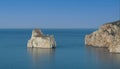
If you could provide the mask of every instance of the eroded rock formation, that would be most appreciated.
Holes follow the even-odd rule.
[[[30,40],[28,40],[27,48],[28,47],[33,47],[46,48],[55,48],[56,47],[56,43],[53,35],[47,35],[47,36],[42,33],[41,30],[37,29],[35,29],[32,31],[32,35]]]
[[[91,34],[85,36],[85,44],[89,46],[100,47],[106,47],[110,50],[108,51],[111,52],[120,53],[120,19],[119,21],[108,23],[103,25],[96,31]]]

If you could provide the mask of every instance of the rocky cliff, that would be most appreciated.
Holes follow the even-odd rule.
[[[120,53],[120,19],[119,21],[108,23],[103,25],[96,31],[90,34],[85,36],[85,43],[87,46],[102,47],[107,47],[110,53],[111,52]]]
[[[47,36],[42,33],[41,30],[37,29],[35,29],[32,31],[32,35],[30,40],[28,40],[27,47],[33,47],[46,48],[55,48],[56,47],[56,43],[53,35],[47,35]]]

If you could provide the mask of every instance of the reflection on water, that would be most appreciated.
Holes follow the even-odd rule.
[[[110,69],[112,67],[114,69],[120,69],[120,54],[110,53],[109,53],[108,49],[104,48],[96,48],[88,46],[86,47],[87,51],[86,49],[87,53],[87,56],[89,56],[89,61],[91,57],[97,64],[98,62],[98,66],[101,65],[102,65],[104,66],[100,68],[109,68]]]
[[[53,62],[54,58],[55,49],[48,49],[34,48],[28,48],[28,51],[30,55],[32,58],[33,65],[32,63],[33,67],[33,69],[44,69],[42,68],[47,69],[48,69],[52,67]]]

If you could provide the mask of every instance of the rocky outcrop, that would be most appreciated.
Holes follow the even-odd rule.
[[[109,50],[109,52],[120,53],[120,19],[119,21],[108,23],[103,25],[96,31],[91,34],[85,36],[85,43],[87,46],[102,47],[107,47]]]
[[[34,29],[32,32],[32,35],[30,40],[28,40],[27,47],[33,47],[46,48],[55,48],[56,47],[56,43],[53,35],[45,35],[41,32],[42,31],[38,29]]]

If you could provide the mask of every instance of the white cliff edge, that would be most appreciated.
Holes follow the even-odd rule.
[[[120,53],[120,19],[119,21],[108,23],[103,25],[96,31],[91,34],[85,36],[85,44],[89,46],[100,47],[104,47],[108,48],[109,52],[116,53]]]
[[[38,29],[34,29],[32,32],[32,36],[31,37],[29,41],[28,39],[27,47],[33,47],[46,48],[56,48],[56,42],[53,35],[45,35],[41,32],[42,31]]]

